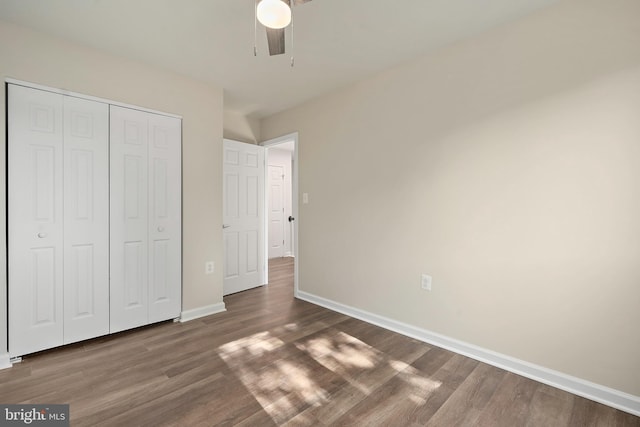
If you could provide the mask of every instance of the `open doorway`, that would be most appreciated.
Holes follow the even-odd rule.
[[[265,254],[266,277],[269,277],[268,265],[270,260],[275,261],[285,258],[293,258],[294,278],[294,295],[297,296],[298,290],[298,244],[297,239],[299,218],[298,217],[298,174],[297,149],[298,137],[297,133],[287,135],[260,143],[265,149],[265,210],[264,214],[265,224],[264,254]]]

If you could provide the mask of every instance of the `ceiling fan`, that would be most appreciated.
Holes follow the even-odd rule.
[[[312,0],[256,0],[255,16],[256,26],[255,31],[257,34],[257,23],[258,21],[265,26],[269,51],[269,56],[285,54],[285,28],[290,24],[292,25],[292,18],[291,5],[298,6],[311,1]],[[255,42],[254,45],[254,55],[257,55],[257,50]],[[291,36],[291,41],[293,45],[293,30]],[[293,56],[291,64],[293,67]]]

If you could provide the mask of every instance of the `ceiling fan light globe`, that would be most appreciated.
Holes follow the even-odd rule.
[[[279,29],[288,26],[291,21],[291,10],[287,4],[280,0],[261,0],[257,7],[257,17],[259,22],[264,26],[275,29]]]

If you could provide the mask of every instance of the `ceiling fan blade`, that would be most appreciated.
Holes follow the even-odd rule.
[[[311,1],[312,0],[293,0],[294,5],[297,6],[298,6]]]
[[[269,49],[269,53],[271,56],[285,53],[285,29],[273,29],[266,27],[267,40]]]

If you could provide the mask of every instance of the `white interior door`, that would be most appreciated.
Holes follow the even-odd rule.
[[[238,292],[264,284],[264,232],[263,228],[264,196],[264,147],[228,140],[224,140],[223,155],[223,225],[224,247],[224,295]]]
[[[110,198],[111,231],[110,238],[110,332],[115,332],[147,324],[148,320],[148,191],[148,118],[145,112],[111,105],[110,110],[110,185],[111,189]]]
[[[109,332],[109,154],[109,113],[107,104],[68,96],[64,96],[64,281],[64,344],[104,335]]]
[[[63,339],[63,96],[43,91],[9,84],[8,91],[9,120],[8,125],[9,142],[8,151],[8,226],[9,334],[9,351],[12,356],[17,356],[61,345]]]
[[[284,248],[285,242],[284,229],[285,225],[284,190],[284,180],[285,176],[283,167],[276,165],[268,165],[268,177],[269,181],[268,186],[268,205],[269,219],[268,224],[269,254],[269,258],[283,257],[285,252]]]
[[[181,119],[155,114],[149,114],[149,222],[148,226],[149,246],[149,323],[179,317],[181,309]]]

